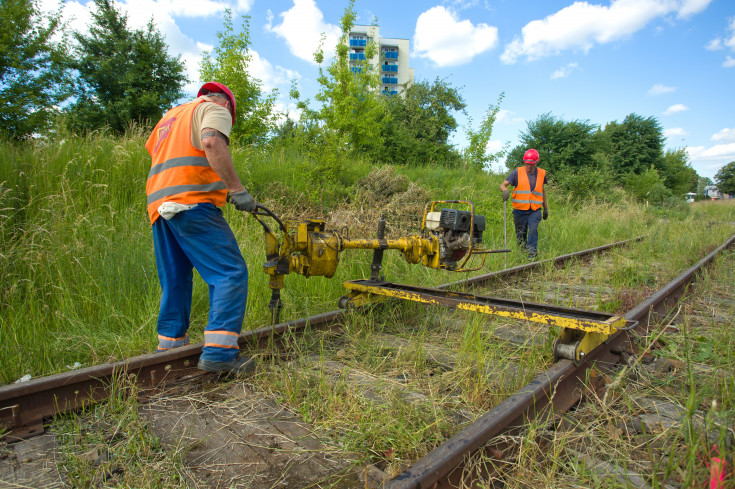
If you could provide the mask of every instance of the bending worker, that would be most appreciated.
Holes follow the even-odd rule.
[[[515,186],[512,196],[513,215],[517,241],[520,247],[528,253],[529,259],[535,259],[537,255],[538,233],[538,227],[542,218],[546,220],[549,214],[544,186],[547,182],[546,171],[537,167],[539,156],[538,150],[530,149],[525,152],[523,159],[524,166],[514,169],[500,186],[502,193],[503,201],[507,201],[510,195],[507,185]]]
[[[243,186],[234,168],[228,147],[231,128],[235,121],[236,103],[233,93],[224,85],[210,81],[201,87],[196,99],[169,110],[158,123],[146,144],[152,163],[146,186],[148,212],[152,226],[155,255],[162,294],[157,325],[160,351],[183,346],[189,343],[188,333],[192,296],[193,267],[197,270],[209,287],[209,318],[204,334],[204,346],[198,364],[199,369],[211,372],[239,373],[254,370],[255,364],[251,358],[239,357],[238,338],[242,328],[247,298],[248,270],[233,233],[225,220],[221,209],[229,199],[239,211],[254,212],[257,203]]]

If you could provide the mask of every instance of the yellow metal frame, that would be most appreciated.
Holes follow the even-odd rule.
[[[626,325],[626,318],[619,316],[611,316],[604,320],[588,319],[581,317],[570,317],[574,312],[592,314],[604,314],[575,310],[565,315],[533,311],[501,304],[497,305],[478,303],[479,297],[469,294],[410,287],[419,291],[394,288],[390,287],[407,287],[394,284],[361,282],[343,282],[343,286],[351,292],[339,300],[341,307],[364,305],[388,298],[412,301],[426,304],[446,306],[468,311],[530,321],[561,328],[562,332],[554,344],[554,356],[570,359],[577,364],[589,353]],[[430,296],[439,293],[444,301]],[[484,298],[491,302],[492,298]]]

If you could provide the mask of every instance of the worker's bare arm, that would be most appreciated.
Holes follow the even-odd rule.
[[[230,193],[242,191],[243,187],[234,167],[228,147],[228,142],[226,137],[220,132],[211,128],[204,128],[201,132],[201,137],[202,147],[212,168],[226,185]]]

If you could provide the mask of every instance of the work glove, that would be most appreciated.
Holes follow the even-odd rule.
[[[544,209],[542,215],[542,219],[544,220],[548,219],[549,214],[548,209]]]
[[[238,211],[250,212],[254,212],[256,209],[256,203],[254,199],[247,190],[241,190],[243,191],[228,194],[228,201],[233,204]]]
[[[506,189],[507,190],[502,191],[502,198],[504,202],[507,201],[510,196],[510,191]]]

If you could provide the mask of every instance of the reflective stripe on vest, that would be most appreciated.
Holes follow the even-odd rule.
[[[215,347],[222,348],[239,349],[238,342],[239,334],[231,331],[217,330],[219,331],[204,331],[204,347]]]
[[[176,338],[167,337],[162,335],[158,335],[159,342],[158,349],[159,351],[166,350],[183,346],[189,344],[188,332],[184,337]]]
[[[151,224],[158,218],[158,207],[164,202],[175,202],[185,204],[192,204],[208,202],[218,206],[224,206],[226,202],[227,190],[226,186],[209,164],[205,152],[194,147],[191,142],[191,121],[195,108],[201,103],[213,103],[198,99],[189,103],[178,106],[168,111],[157,125],[146,143],[146,147],[152,158],[152,162],[146,185],[148,211]]]
[[[517,169],[518,183],[513,192],[511,200],[514,209],[523,210],[536,210],[542,207],[543,203],[543,190],[544,186],[545,170],[537,168],[537,175],[535,189],[531,190],[528,176],[524,166]]]

